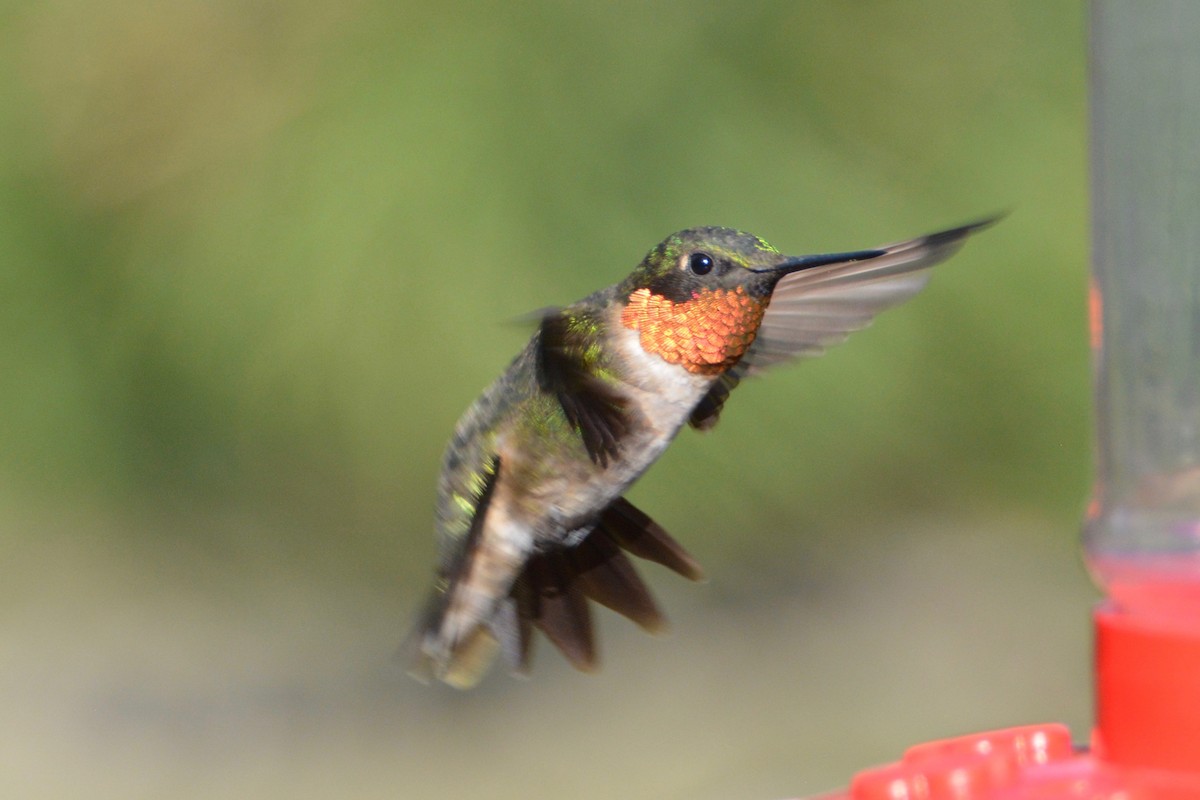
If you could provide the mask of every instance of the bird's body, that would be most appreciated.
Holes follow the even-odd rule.
[[[669,535],[621,495],[662,453],[686,422],[704,430],[714,425],[727,396],[741,378],[775,362],[815,354],[868,323],[877,312],[912,295],[926,282],[925,269],[951,254],[980,223],[874,250],[797,258],[786,257],[757,237],[725,228],[700,228],[677,233],[656,247],[625,281],[546,315],[524,350],[463,416],[446,451],[438,491],[439,564],[434,594],[412,639],[416,674],[461,686],[474,685],[500,648],[518,670],[528,667],[533,627],[542,630],[575,666],[586,669],[596,660],[586,597],[602,603],[654,631],[664,620],[623,551],[661,563],[688,577],[700,578],[701,568]]]

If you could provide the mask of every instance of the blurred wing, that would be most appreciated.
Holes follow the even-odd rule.
[[[884,255],[863,261],[833,264],[793,273],[780,280],[773,294],[754,343],[740,362],[741,375],[754,374],[771,365],[782,361],[820,355],[826,348],[841,343],[851,332],[866,327],[879,312],[905,301],[924,287],[929,278],[929,269],[957,251],[971,233],[991,224],[995,220],[989,219],[971,224],[878,248],[885,251]]]
[[[993,217],[967,225],[878,248],[885,254],[867,260],[831,264],[792,273],[779,280],[755,339],[739,363],[722,376],[694,410],[689,422],[703,430],[713,426],[729,393],[743,377],[755,375],[777,363],[821,355],[829,347],[843,342],[851,332],[866,327],[879,312],[905,301],[926,285],[931,267],[955,253],[970,234],[995,222]]]
[[[469,530],[441,564],[435,589],[427,602],[416,627],[401,646],[401,656],[410,662],[410,674],[425,682],[435,677],[462,689],[475,684],[490,664],[498,645],[486,626],[488,619],[477,607],[476,597],[485,596],[486,592],[471,584],[471,577],[477,570],[477,559],[486,558],[480,545],[488,510],[500,472],[500,457],[493,454],[478,474],[478,489],[470,499],[471,519]]]

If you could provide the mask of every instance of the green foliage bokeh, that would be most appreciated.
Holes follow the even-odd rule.
[[[848,493],[882,506],[986,501],[1056,510],[1079,500],[1086,461],[1082,90],[1079,15],[1067,6],[932,4],[923,12],[897,4],[612,5],[425,8],[361,2],[346,6],[207,3],[26,8],[7,28],[2,183],[4,437],[0,469],[12,491],[127,498],[187,497],[204,504],[296,508],[331,519],[349,513],[396,530],[397,546],[429,532],[428,508],[439,451],[457,415],[518,348],[525,331],[507,322],[537,307],[568,301],[619,278],[665,233],[694,224],[729,224],[756,231],[790,253],[868,246],[1005,209],[1013,213],[940,272],[929,293],[829,358],[740,391],[721,430],[674,465],[698,494],[736,501],[743,481],[769,496],[807,485],[804,507],[844,502]]]
[[[442,448],[458,416],[519,348],[529,331],[514,319],[619,280],[668,232],[708,223],[749,229],[790,254],[867,247],[1005,211],[1009,214],[938,271],[928,290],[830,354],[739,387],[713,434],[684,433],[632,497],[698,554],[728,598],[754,593],[757,582],[806,575],[795,554],[847,563],[875,545],[888,520],[1021,518],[1071,539],[1088,485],[1090,423],[1086,331],[1086,170],[1082,10],[1073,4],[1040,2],[466,3],[183,2],[11,3],[0,25],[0,474],[4,542],[13,547],[44,535],[38,520],[65,508],[106,521],[97,537],[155,551],[166,540],[203,554],[231,587],[257,579],[249,551],[308,577],[389,592],[397,639],[431,569],[433,492]]]

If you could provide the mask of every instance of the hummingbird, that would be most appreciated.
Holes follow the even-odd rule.
[[[702,567],[672,536],[623,496],[686,424],[703,431],[712,429],[738,382],[782,362],[816,356],[869,323],[876,314],[909,298],[927,284],[930,268],[958,250],[968,236],[995,221],[988,219],[877,248],[797,257],[785,255],[758,236],[725,227],[698,227],[674,233],[651,250],[628,277],[573,304],[541,312],[531,339],[507,369],[462,416],[444,453],[436,500],[438,555],[433,592],[407,644],[414,676],[466,689],[476,684],[501,652],[515,673],[529,672],[535,630],[540,630],[574,667],[588,672],[598,663],[588,600],[607,606],[652,633],[662,629],[666,620],[628,556],[650,560],[694,581],[703,578]]]

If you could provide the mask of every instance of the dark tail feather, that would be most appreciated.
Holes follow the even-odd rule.
[[[648,632],[661,632],[665,627],[666,621],[648,589],[629,560],[605,531],[598,530],[592,532],[572,553],[572,562],[577,569],[579,585],[586,596],[631,620]]]
[[[699,579],[704,575],[697,561],[665,531],[626,500],[618,499],[602,514],[596,526],[578,545],[534,554],[513,586],[511,595],[488,624],[515,672],[528,672],[532,653],[534,628],[541,630],[574,667],[588,672],[596,667],[598,660],[594,632],[587,600],[591,599],[628,618],[650,633],[663,630],[667,624],[651,593],[622,549],[667,567],[691,579]]]
[[[539,557],[530,566],[530,582],[535,591],[532,623],[545,634],[575,668],[589,672],[596,664],[596,651],[590,612],[586,599],[577,581],[577,575],[571,571],[569,561],[560,551]]]
[[[648,589],[624,551],[659,564],[695,581],[704,575],[697,561],[654,521],[621,497],[602,513],[594,528],[574,547],[560,547],[532,554],[508,595],[454,657],[461,665],[453,675],[439,675],[437,662],[421,646],[424,635],[438,625],[446,610],[446,595],[434,596],[409,651],[415,650],[413,674],[425,679],[439,677],[462,687],[472,684],[482,673],[492,652],[498,647],[515,672],[527,673],[531,664],[535,628],[542,631],[576,669],[592,671],[599,662],[589,606],[589,598],[632,620],[644,629],[654,633],[665,629],[666,621]]]
[[[703,580],[704,574],[703,569],[691,555],[662,528],[649,517],[623,498],[619,498],[602,513],[596,529],[606,531],[617,544],[637,556],[664,566],[691,580]]]

